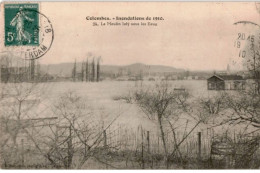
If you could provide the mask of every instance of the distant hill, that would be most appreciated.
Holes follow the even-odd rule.
[[[185,71],[183,70],[185,69],[178,69],[173,67],[160,65],[148,65],[140,63],[136,63],[134,64],[122,66],[112,65],[101,65],[101,72],[104,73],[117,73],[120,71],[122,71],[126,73],[129,72],[133,74],[138,73],[140,73],[140,71],[144,72],[157,73],[174,72],[176,73]],[[41,71],[45,73],[48,73],[52,75],[69,76],[71,76],[74,63],[61,63],[59,64],[48,64],[50,65],[41,64]],[[82,67],[82,65],[81,63],[77,63],[77,71],[80,71]]]

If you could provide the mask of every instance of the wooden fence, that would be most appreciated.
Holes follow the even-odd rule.
[[[182,143],[180,143],[187,134],[180,131],[176,131],[176,140],[179,145],[179,149],[183,156],[187,158],[191,158],[210,159],[212,150],[212,145],[215,141],[219,141],[221,143],[226,143],[227,139],[229,139],[229,142],[235,144],[241,144],[245,141],[248,141],[260,135],[253,133],[245,137],[245,135],[239,133],[228,131],[224,133],[218,135],[212,128],[207,128],[199,131],[195,131],[190,134]],[[163,154],[164,150],[162,142],[160,133],[153,131],[149,131],[145,129],[140,126],[136,129],[127,128],[119,125],[115,128],[110,128],[106,130],[106,145],[110,146],[112,149],[120,151],[133,151],[150,153],[157,154]],[[176,145],[171,131],[165,131],[165,135],[167,150],[170,155],[175,149],[176,152]]]
[[[160,133],[153,131],[149,131],[145,129],[140,126],[136,129],[128,128],[122,126],[118,126],[115,128],[108,128],[105,133],[107,134],[104,138],[106,145],[115,150],[122,151],[127,151],[127,150],[131,151],[144,152],[156,154],[163,154],[164,150],[162,142]],[[199,157],[203,158],[207,158],[210,156],[211,146],[212,141],[214,133],[212,129],[207,129],[199,132],[192,133],[179,145],[179,149],[185,157],[191,157],[195,158]],[[165,135],[167,150],[168,148],[168,153],[172,153],[175,149],[176,145],[171,131],[165,131]],[[177,143],[178,145],[187,134],[177,130],[176,135]]]
[[[193,132],[184,140],[183,139],[187,134],[180,130],[176,132],[176,137],[177,145],[179,145],[179,150],[181,154],[183,159],[192,159],[207,160],[212,158],[212,150],[214,151],[213,154],[221,156],[226,156],[230,157],[229,149],[233,149],[228,141],[228,140],[232,143],[239,144],[235,146],[242,147],[238,150],[240,151],[244,149],[244,147],[246,151],[251,145],[251,143],[247,145],[246,141],[250,141],[255,138],[258,134],[253,133],[245,138],[242,134],[234,132],[227,132],[218,136],[214,130],[215,129],[202,129]],[[100,143],[100,147],[109,146],[106,148],[112,152],[116,151],[119,152],[141,153],[141,157],[152,155],[164,155],[164,150],[160,133],[155,130],[150,131],[140,126],[136,129],[132,128],[128,128],[122,125],[115,125],[103,131],[103,135],[102,140],[104,141]],[[44,163],[48,164],[48,162],[33,146],[27,138],[21,140],[21,145],[19,145],[19,153],[14,153],[20,156],[13,156],[18,159],[21,165],[27,164],[33,165],[37,165],[39,160],[44,159]],[[167,131],[166,129],[165,134],[166,144],[169,155],[176,151],[176,146],[175,141],[173,137],[172,131]],[[239,153],[235,153],[240,156],[238,157],[243,157],[243,153]],[[35,158],[36,154],[40,158],[31,160],[30,158]],[[228,163],[227,167],[231,167],[233,163]],[[259,147],[259,145],[255,145],[254,147]],[[260,157],[260,152],[258,152],[258,156]],[[33,153],[34,157],[29,154]],[[175,153],[172,155],[176,157]],[[27,152],[30,150],[32,152]]]

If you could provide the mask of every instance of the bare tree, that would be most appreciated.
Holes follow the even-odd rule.
[[[227,100],[228,107],[229,107],[231,111],[229,116],[228,116],[226,121],[232,124],[246,124],[248,123],[259,130],[260,130],[260,99],[259,95],[253,93],[247,92],[240,92],[235,95],[228,95]]]
[[[192,112],[191,108],[188,103],[189,93],[185,90],[174,90],[167,81],[159,84],[154,87],[156,88],[150,88],[146,90],[141,89],[135,93],[135,98],[138,105],[147,116],[149,119],[154,120],[158,123],[158,127],[161,134],[161,138],[164,150],[164,155],[166,167],[169,168],[169,157],[175,155],[176,151],[181,156],[180,152],[179,147],[202,121],[198,118],[196,119]],[[197,121],[194,126],[194,127],[189,130],[186,135],[184,135],[182,139],[178,142],[176,136],[176,130],[175,123],[179,120],[181,115],[184,116],[185,113],[187,118],[189,117]],[[165,132],[166,128],[170,128],[173,134],[174,140],[175,142],[173,151],[168,151],[171,149],[167,147]],[[186,124],[189,122],[187,120]]]
[[[87,58],[85,66],[85,79],[87,83],[89,80],[89,67],[88,58]]]
[[[73,92],[67,92],[59,97],[58,101],[54,104],[53,109],[53,115],[58,117],[55,126],[49,126],[49,133],[44,136],[35,136],[31,135],[32,140],[35,146],[45,158],[47,158],[53,167],[58,168],[62,167],[67,169],[74,168],[80,169],[87,162],[89,158],[98,156],[98,155],[102,154],[102,150],[109,149],[109,145],[103,146],[104,136],[104,130],[110,127],[119,116],[117,116],[104,128],[99,118],[92,113],[90,108],[87,105],[85,100]]]
[[[92,67],[91,71],[92,69],[91,80],[93,83],[95,80],[96,75],[95,74],[95,57],[93,57],[91,65]]]
[[[260,94],[260,33],[258,33],[259,35],[258,42],[255,40],[257,40],[255,36],[256,35],[250,35],[247,40],[247,44],[248,44],[247,48],[246,63],[248,71],[249,71],[253,78],[255,82],[255,87],[254,89],[256,94]]]
[[[76,67],[77,69],[76,64],[76,60],[75,58],[74,66],[72,70],[72,78],[75,83],[76,79],[77,73],[76,75],[77,71]]]
[[[219,117],[219,122],[213,122],[213,126],[210,128],[218,127],[223,128],[229,128],[226,130],[218,130],[218,135],[214,135],[212,139],[213,140],[212,147],[216,148],[216,146],[219,147],[218,145],[225,143],[232,146],[232,148],[223,152],[224,153],[216,152],[220,155],[222,155],[226,158],[231,157],[228,153],[232,152],[232,164],[227,163],[228,168],[252,168],[256,166],[259,167],[259,161],[253,161],[258,158],[254,156],[259,147],[259,143],[260,139],[259,137],[260,123],[260,102],[259,95],[255,93],[255,90],[250,90],[248,91],[235,91],[230,93],[226,92],[217,95],[211,98],[207,102],[206,99],[200,102],[204,105],[202,110],[212,118]],[[218,157],[215,158],[219,159]]]
[[[201,112],[201,119],[205,120],[204,121],[204,123],[210,123],[207,121],[212,121],[213,119],[213,126],[215,125],[214,122],[215,119],[221,116],[222,113],[228,108],[227,103],[227,96],[228,96],[226,92],[219,92],[215,95],[199,98],[196,105]],[[220,124],[215,124],[218,125],[222,124],[222,122],[221,121]]]
[[[84,62],[82,62],[81,75],[81,79],[83,83],[84,80]]]
[[[101,81],[100,80],[100,63],[101,57],[98,57],[97,62],[97,82]]]
[[[255,28],[254,33],[247,36],[243,39],[241,39],[245,41],[245,45],[244,49],[240,51],[239,57],[243,58],[243,64],[246,68],[249,73],[248,77],[254,80],[254,83],[247,82],[248,89],[244,91],[235,92],[234,94],[227,94],[226,101],[227,107],[230,111],[229,115],[225,121],[226,122],[234,124],[246,124],[248,123],[254,127],[259,129],[260,125],[260,108],[259,110],[260,104],[260,31],[260,26],[256,23],[251,22],[247,21],[242,21],[234,23],[236,25],[243,24],[244,27],[249,25]]]
[[[5,97],[1,99],[1,125],[3,129],[2,133],[4,134],[1,138],[2,143],[1,144],[1,152],[3,157],[9,158],[13,161],[15,161],[15,155],[18,155],[17,151],[19,147],[19,142],[21,141],[17,141],[19,135],[25,132],[24,130],[28,124],[29,119],[34,119],[40,116],[39,110],[38,112],[35,108],[43,102],[45,98],[44,93],[48,91],[47,85],[38,82],[24,83],[6,83],[4,88]],[[47,109],[44,105],[41,114]],[[9,155],[5,155],[10,152],[2,152],[5,151],[9,151],[12,153]],[[3,139],[4,136],[8,137]]]
[[[33,59],[34,60],[30,60],[30,79],[28,80],[33,81],[34,81],[35,77],[35,60]]]

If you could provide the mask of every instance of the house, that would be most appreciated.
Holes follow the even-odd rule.
[[[208,90],[244,90],[245,88],[245,79],[242,78],[244,77],[237,75],[213,75],[213,76],[207,79],[207,84]]]

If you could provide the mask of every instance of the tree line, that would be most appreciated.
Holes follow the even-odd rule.
[[[100,56],[98,57],[93,57],[91,62],[89,62],[89,58],[87,58],[85,62],[81,62],[81,69],[77,70],[77,65],[76,58],[74,64],[72,71],[72,79],[74,82],[77,81],[95,82],[99,82],[100,80],[100,64],[101,58]]]

